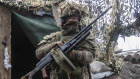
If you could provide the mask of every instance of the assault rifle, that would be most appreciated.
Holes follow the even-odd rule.
[[[59,45],[57,44],[52,47],[53,51],[51,51],[48,53],[37,63],[35,68],[30,72],[26,75],[24,76],[28,79],[32,79],[33,75],[43,68],[43,67],[50,68],[51,68],[51,67],[53,63],[54,62],[55,62],[61,66],[66,72],[70,72],[75,69],[75,67],[69,60],[66,56],[82,41],[87,37],[90,35],[90,29],[92,28],[92,24],[94,23],[102,16],[106,13],[107,13],[110,8],[113,8],[111,7],[110,7],[107,9],[102,13],[93,21],[85,27],[71,39],[67,42],[62,45]]]

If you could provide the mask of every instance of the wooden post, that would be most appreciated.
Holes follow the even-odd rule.
[[[3,42],[6,36],[8,39],[8,44],[7,45],[8,49],[8,53],[10,57],[9,63],[11,64],[11,41],[10,43],[11,37],[10,38],[11,32],[11,13],[6,7],[2,6],[0,6],[0,79],[11,79],[11,69],[8,70],[4,69],[4,50],[5,46],[2,44],[2,40]]]

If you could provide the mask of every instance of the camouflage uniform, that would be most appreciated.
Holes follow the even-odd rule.
[[[76,70],[75,70],[71,73],[70,74],[66,73],[65,71],[60,68],[55,68],[50,71],[50,79],[91,79],[89,63],[91,63],[93,61],[95,54],[94,56],[95,50],[93,40],[93,36],[91,35],[87,37],[86,40],[82,41],[82,43],[80,43],[75,49],[74,48],[75,52],[71,52],[69,56],[68,57],[71,61],[76,67]],[[55,43],[59,41],[63,41],[65,42],[72,38],[77,32],[77,27],[79,26],[75,23],[70,24],[66,22],[63,22],[61,28],[61,32],[52,33],[52,34],[44,36],[44,40],[43,40],[38,44],[39,46],[36,50],[36,56],[39,60],[40,59],[49,52],[49,49],[55,44],[57,44]],[[71,12],[70,16],[71,15],[76,14],[73,12],[74,13]],[[71,21],[71,19],[68,19],[68,21]],[[78,15],[73,15],[76,16]],[[68,74],[68,76],[66,75]],[[76,13],[76,10],[75,11]]]

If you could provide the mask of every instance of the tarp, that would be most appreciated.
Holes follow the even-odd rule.
[[[29,39],[34,46],[37,47],[37,45],[43,38],[43,36],[47,35],[53,32],[59,31],[59,27],[57,27],[56,22],[54,18],[50,16],[33,16],[35,15],[29,16],[23,16],[13,11],[12,10],[13,16],[21,29],[22,29],[25,34]]]

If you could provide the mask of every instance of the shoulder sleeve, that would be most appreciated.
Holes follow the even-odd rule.
[[[47,35],[43,37],[43,41],[42,39],[38,45],[39,46],[43,44],[49,44],[50,43],[59,41],[61,38],[61,32],[57,32],[53,33],[49,34],[51,35]]]

